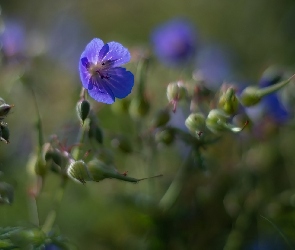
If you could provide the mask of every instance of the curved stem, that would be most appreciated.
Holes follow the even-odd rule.
[[[183,163],[179,169],[173,181],[170,185],[166,192],[163,196],[159,203],[159,207],[163,210],[165,211],[172,207],[179,195],[182,189],[184,181],[185,181],[187,174],[189,166],[190,168],[192,150],[190,150],[187,155]]]

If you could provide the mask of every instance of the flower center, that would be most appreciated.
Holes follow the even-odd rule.
[[[103,62],[102,64],[99,64],[91,65],[88,70],[91,75],[94,76],[98,76],[102,79],[108,79],[111,77],[106,73],[104,72],[105,70]]]

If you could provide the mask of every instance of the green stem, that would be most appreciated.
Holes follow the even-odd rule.
[[[62,176],[61,183],[55,197],[52,210],[50,211],[45,220],[45,222],[42,228],[42,229],[45,233],[49,233],[53,226],[55,222],[57,214],[65,192],[66,186],[68,182],[68,178],[65,174],[65,176]],[[89,119],[86,119],[83,126],[81,126],[77,139],[77,143],[80,144],[84,141],[86,128],[89,126]],[[73,150],[72,154],[75,160],[80,159],[81,157],[81,151],[79,147],[80,146],[76,146]]]
[[[43,231],[47,234],[50,232],[55,222],[58,210],[59,210],[61,202],[63,198],[67,182],[67,178],[62,178],[62,181],[60,185],[59,189],[56,193],[55,200],[54,198],[53,208],[49,213],[42,228],[42,232]]]
[[[179,195],[182,189],[185,180],[187,176],[188,169],[191,165],[191,157],[192,151],[190,150],[183,163],[179,169],[173,181],[170,185],[166,192],[163,196],[159,203],[159,207],[163,210],[166,211],[170,208],[172,207]]]
[[[277,91],[284,87],[285,86],[293,79],[295,75],[292,75],[288,80],[284,81],[281,82],[264,88],[260,89],[258,93],[261,98],[267,95]]]

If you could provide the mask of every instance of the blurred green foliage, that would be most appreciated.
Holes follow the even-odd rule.
[[[193,166],[185,175],[185,180],[179,196],[171,208],[165,211],[159,209],[158,204],[178,172],[184,157],[181,146],[176,145],[158,148],[148,142],[145,150],[139,153],[140,148],[134,148],[127,153],[112,147],[112,139],[121,134],[142,145],[135,129],[150,128],[153,116],[157,110],[167,105],[166,88],[169,82],[191,79],[191,72],[182,69],[172,70],[153,60],[148,71],[145,94],[151,105],[149,115],[136,122],[123,112],[116,112],[115,108],[90,101],[103,131],[105,144],[113,151],[115,164],[119,172],[127,171],[130,176],[140,178],[163,173],[162,178],[148,180],[135,184],[114,180],[107,180],[97,183],[88,183],[84,186],[71,182],[67,186],[57,217],[56,226],[63,236],[67,237],[81,249],[224,249],[242,249],[260,237],[270,236],[276,241],[283,241],[279,233],[262,215],[274,222],[292,243],[295,239],[295,212],[294,127],[294,121],[284,127],[264,127],[265,136],[255,137],[247,130],[244,137],[228,134],[202,151],[202,159],[196,159],[191,166],[203,161],[207,171]],[[15,187],[14,204],[0,207],[0,227],[33,224],[35,214],[33,200],[28,195],[34,184],[34,176],[27,168],[30,155],[36,151],[38,142],[36,126],[37,118],[34,101],[28,86],[33,87],[41,116],[46,141],[55,133],[68,145],[75,141],[80,123],[76,116],[75,110],[81,87],[78,72],[78,60],[87,42],[95,36],[105,41],[119,41],[131,50],[150,48],[150,33],[158,24],[176,16],[188,17],[196,26],[202,43],[217,41],[231,48],[238,59],[235,69],[239,76],[248,81],[257,81],[265,68],[272,64],[281,65],[294,72],[295,40],[294,20],[295,12],[295,2],[290,0],[277,1],[273,0],[246,1],[214,0],[191,0],[133,1],[129,0],[91,1],[66,0],[50,1],[27,0],[23,1],[4,1],[0,3],[4,20],[16,18],[25,28],[27,34],[38,34],[38,43],[28,43],[36,49],[40,47],[42,51],[25,65],[8,67],[1,71],[0,82],[0,96],[15,107],[6,119],[10,129],[10,145],[1,144],[0,161],[1,178]],[[48,173],[42,194],[37,200],[40,223],[44,223],[59,185],[59,181],[53,173]],[[132,72],[136,72],[137,60],[127,65]],[[46,51],[49,40],[54,51]],[[63,24],[70,17],[77,22]],[[79,28],[81,32],[76,36],[70,34]],[[60,24],[61,32],[52,32]],[[134,100],[133,93],[126,101]],[[180,108],[187,108],[184,103]]]

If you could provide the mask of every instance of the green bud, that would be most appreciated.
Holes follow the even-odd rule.
[[[118,149],[122,151],[124,153],[131,153],[133,151],[132,146],[130,140],[128,140],[125,136],[121,135],[120,136],[116,136],[111,142],[111,143],[113,147]]]
[[[187,91],[183,83],[184,82],[178,81],[180,82],[173,82],[168,84],[167,89],[167,93],[166,91],[167,97],[169,102],[178,101],[184,99],[187,95]]]
[[[88,163],[88,169],[93,181],[99,182],[100,181],[107,178],[112,178],[135,183],[139,181],[140,181],[140,179],[136,179],[119,173],[114,166],[108,164],[108,165],[103,162],[98,160],[99,159],[94,159]]]
[[[0,125],[0,140],[4,141],[5,143],[9,143],[9,138],[10,134],[9,130],[7,126]]]
[[[248,123],[248,122],[245,123],[243,127],[238,127],[231,124],[227,123],[227,119],[230,117],[228,115],[224,113],[224,111],[218,109],[214,109],[210,111],[206,120],[206,125],[208,129],[214,133],[219,134],[217,133],[223,132],[228,130],[234,132],[234,133],[242,131],[244,128]]]
[[[36,162],[35,163],[34,169],[36,174],[43,177],[46,175],[47,171],[46,161],[39,155],[37,158]]]
[[[0,105],[0,120],[2,120],[7,116],[10,111],[13,106],[14,108],[14,105],[11,105],[4,103]]]
[[[72,161],[68,167],[67,172],[68,176],[75,181],[84,184],[88,181],[92,179],[85,162],[81,160],[77,161]]]
[[[84,100],[81,100],[77,103],[76,108],[77,114],[79,119],[81,120],[81,121],[83,125],[86,118],[87,118],[90,111],[90,104],[86,99],[82,99]]]
[[[156,114],[152,121],[152,128],[157,128],[165,125],[169,122],[170,118],[170,114],[168,109],[161,109],[163,110],[159,110]]]
[[[19,230],[13,233],[10,237],[11,240],[13,244],[17,246],[21,249],[35,249],[32,247],[37,247],[45,243],[46,237],[45,233],[41,230],[38,228],[30,228],[32,229],[27,229]]]
[[[89,139],[92,139],[101,144],[103,143],[103,135],[102,131],[95,121],[92,119],[90,119],[88,134]]]
[[[285,86],[292,80],[295,75],[292,75],[288,80],[282,81],[278,83],[274,84],[264,88],[260,88],[251,86],[246,88],[245,88],[241,94],[240,99],[241,104],[247,107],[255,105],[260,102],[260,101],[263,97],[267,95],[275,92],[279,90]]]
[[[233,87],[229,87],[225,92],[223,92],[219,100],[219,107],[226,113],[231,115],[236,114],[237,111],[239,106],[239,102],[235,94],[235,90]]]
[[[9,184],[4,182],[0,182],[0,204],[11,204],[13,202],[14,196],[14,187]]]
[[[242,105],[246,107],[253,106],[257,104],[261,101],[262,97],[259,92],[259,88],[258,87],[254,87],[250,86],[250,87],[245,88],[240,97],[240,101]]]
[[[137,119],[139,119],[146,116],[148,113],[150,109],[150,105],[148,101],[143,97],[141,96],[137,96],[131,100],[131,103],[129,108],[129,112],[132,118]]]
[[[175,136],[175,132],[171,129],[167,128],[161,131],[157,131],[155,135],[155,138],[156,142],[166,144],[164,145],[169,145],[174,142]]]
[[[194,113],[190,114],[186,120],[185,119],[185,124],[186,126],[192,133],[197,134],[203,130],[205,126],[205,118],[203,114],[198,112],[199,113]]]

